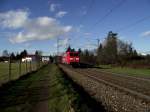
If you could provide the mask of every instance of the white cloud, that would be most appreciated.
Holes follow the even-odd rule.
[[[24,10],[18,10],[16,11],[9,11],[4,13],[0,13],[0,25],[1,25],[5,28],[13,28],[13,29],[22,27],[24,25],[28,18],[29,14],[30,13]]]
[[[68,13],[65,11],[59,11],[56,15],[57,18],[60,18],[66,15]]]
[[[91,36],[91,33],[87,32],[83,34],[86,36]]]
[[[142,35],[144,37],[150,37],[150,31],[145,31],[147,32],[143,32]]]
[[[24,28],[24,31],[20,32],[14,37],[9,40],[13,43],[19,43],[28,41],[33,40],[41,40],[53,38],[58,37],[61,35],[65,35],[63,34],[70,32],[72,28],[71,26],[62,26],[58,23],[56,19],[48,17],[38,17],[40,18],[33,19],[28,22]]]
[[[57,8],[61,5],[57,4],[52,4],[54,3],[50,4],[50,11],[52,12],[56,11],[56,7]]]
[[[95,44],[92,44],[88,43],[83,47],[86,49],[93,49],[97,47]]]
[[[54,38],[64,35],[72,30],[72,26],[63,26],[55,19],[50,17],[44,16],[46,17],[40,17],[34,18],[32,19],[28,17],[29,13],[27,12],[23,12],[23,15],[27,15],[25,19],[21,22],[20,17],[18,15],[18,18],[16,19],[20,20],[20,22],[18,24],[17,22],[13,20],[9,17],[9,18],[6,16],[1,19],[1,16],[0,18],[0,23],[2,26],[0,27],[9,28],[19,28],[19,32],[14,36],[9,39],[11,43],[20,43],[29,41],[34,40],[42,40]],[[10,13],[11,12],[13,12],[14,13],[10,15],[15,18],[18,13],[18,11],[10,11],[2,14],[5,15],[6,15]],[[22,14],[18,14],[20,15]],[[11,20],[11,24],[10,22]],[[15,24],[17,23],[17,25]],[[1,15],[1,12],[0,14]],[[6,22],[7,21],[9,22]]]

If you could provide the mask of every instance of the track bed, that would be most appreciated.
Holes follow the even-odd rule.
[[[82,74],[87,76],[88,75],[93,76],[98,79],[104,80],[110,83],[112,83],[120,86],[123,87],[133,90],[133,91],[141,93],[145,95],[150,96],[150,80],[148,79],[139,78],[128,76],[116,74],[114,74],[102,71],[95,69],[89,68],[91,69],[75,69],[76,72],[80,72]]]
[[[149,112],[150,110],[150,80],[148,79],[137,77],[119,74],[110,73],[110,72],[101,71],[100,69],[92,68],[73,68],[69,66],[61,65],[59,66],[66,72],[80,84],[86,88],[95,98],[101,101],[104,100],[104,105],[105,105],[109,108],[110,108],[114,111],[118,111],[127,112],[125,111],[131,112],[136,111],[143,112]]]

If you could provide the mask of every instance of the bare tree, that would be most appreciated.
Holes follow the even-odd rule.
[[[9,54],[7,50],[4,50],[2,54],[3,57],[9,57]]]

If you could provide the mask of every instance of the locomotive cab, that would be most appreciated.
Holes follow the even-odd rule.
[[[79,62],[79,53],[77,52],[69,52],[69,53],[68,57],[69,55],[70,64],[78,64]]]
[[[74,64],[78,64],[80,60],[79,57],[79,53],[77,52],[71,52],[69,51],[65,53],[62,58],[62,63],[71,64],[71,65]]]

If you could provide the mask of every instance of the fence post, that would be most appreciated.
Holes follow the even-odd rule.
[[[28,72],[27,69],[27,60],[25,61],[26,63],[26,74]]]
[[[39,65],[38,70],[40,67],[40,57],[39,59],[38,62],[39,60]]]
[[[11,79],[11,57],[9,57],[9,82]]]
[[[38,63],[36,59],[36,69],[35,69],[36,71],[38,67]]]
[[[21,75],[21,58],[19,61],[19,78]]]
[[[31,60],[30,63],[30,73],[32,71],[31,68]]]

